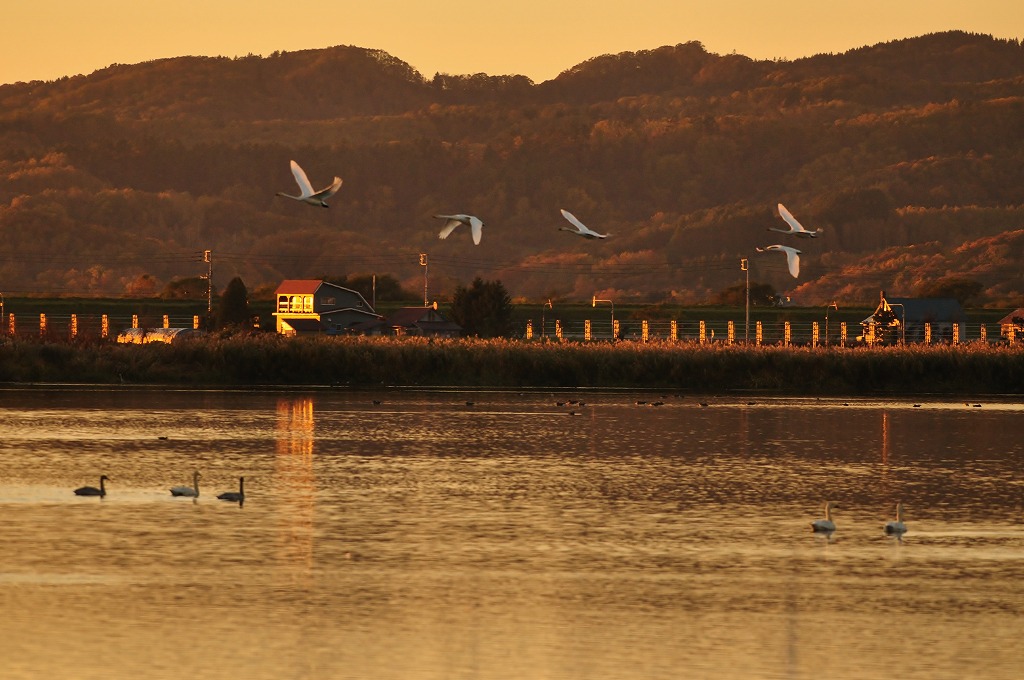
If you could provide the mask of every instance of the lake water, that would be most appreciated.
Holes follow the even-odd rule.
[[[217,678],[534,679],[1018,678],[1024,668],[1024,523],[1024,404],[1020,401],[913,401],[715,398],[628,392],[258,392],[67,390],[0,390],[0,508],[4,549],[0,554],[0,648],[5,679]],[[809,531],[825,500],[836,501],[837,531],[827,538]],[[898,541],[881,530],[898,500],[904,502],[908,533]],[[201,472],[199,499],[173,498],[167,489],[191,482],[194,469]],[[76,497],[72,488],[97,484],[100,473],[110,476],[105,499]],[[245,506],[216,500],[216,493],[236,489],[239,475],[246,478]]]

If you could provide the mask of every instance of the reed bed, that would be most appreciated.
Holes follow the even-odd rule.
[[[810,394],[907,393],[985,393],[1018,394],[1024,392],[1024,349],[978,344],[844,349],[665,342],[530,342],[506,340],[340,337],[283,338],[274,334],[197,337],[172,344],[125,345],[107,342],[61,343],[12,339],[0,346],[0,381],[10,383],[154,384],[243,386],[266,385],[385,386],[650,388],[713,392],[745,390]]]

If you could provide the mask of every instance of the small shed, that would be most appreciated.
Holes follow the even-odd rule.
[[[460,325],[448,319],[434,307],[405,307],[397,310],[388,316],[384,321],[394,335],[409,335],[429,337],[454,338],[460,337],[462,330]]]

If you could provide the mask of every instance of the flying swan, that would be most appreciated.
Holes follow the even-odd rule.
[[[799,257],[801,251],[793,247],[775,244],[777,245],[770,245],[764,248],[756,248],[757,252],[777,251],[784,252],[786,256],[789,273],[795,278],[799,277],[800,265]]]
[[[471,228],[473,243],[479,245],[481,241],[483,222],[476,216],[464,214],[458,214],[448,215],[438,214],[433,217],[446,220],[446,224],[439,233],[439,239],[446,239],[456,227],[465,224]]]
[[[79,496],[92,496],[105,497],[106,494],[104,482],[110,479],[105,475],[101,475],[99,483],[100,484],[99,488],[89,486],[85,486],[75,489],[74,493]]]
[[[588,228],[571,213],[561,208],[561,215],[577,228],[573,229],[562,226],[559,230],[567,231],[588,239],[603,239],[607,238],[608,234],[600,234]]]
[[[799,221],[787,210],[783,204],[779,203],[777,207],[780,215],[790,228],[788,229],[782,229],[771,227],[767,230],[806,238],[816,238],[823,232],[820,228],[813,232],[805,229]]]
[[[236,492],[225,492],[217,496],[218,499],[227,501],[240,502],[244,502],[244,477],[239,477],[239,490]]]
[[[835,523],[833,522],[831,512],[833,508],[838,507],[838,505],[831,502],[827,502],[824,507],[824,518],[815,520],[811,522],[812,531],[817,532],[831,532],[835,531],[836,527]]]
[[[332,185],[315,193],[304,171],[295,161],[291,159],[290,163],[291,169],[300,190],[300,195],[293,195],[278,191],[276,195],[304,202],[314,206],[329,207],[326,201],[336,193],[343,182],[339,177],[335,177]]]
[[[886,534],[895,535],[901,535],[907,531],[907,528],[902,518],[902,513],[903,507],[901,502],[896,503],[896,511],[895,520],[887,522],[884,526]]]
[[[199,479],[201,476],[199,472],[195,471],[193,475],[193,487],[183,486],[175,486],[170,489],[172,496],[193,497],[199,497]]]

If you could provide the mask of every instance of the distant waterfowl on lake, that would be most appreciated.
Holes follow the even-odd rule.
[[[896,511],[895,520],[887,522],[884,527],[887,534],[894,535],[901,535],[907,531],[907,527],[903,521],[902,516],[903,507],[901,502],[896,503]]]
[[[815,520],[811,522],[812,531],[817,532],[830,532],[835,531],[836,526],[832,519],[832,509],[838,507],[838,505],[832,502],[827,502],[824,507],[824,518]]]
[[[201,475],[197,470],[193,475],[193,487],[183,486],[175,486],[170,489],[172,496],[193,497],[199,497],[199,479]]]
[[[101,475],[99,482],[99,488],[90,486],[84,486],[74,490],[74,494],[81,496],[92,496],[105,497],[106,493],[104,484],[109,478],[105,475]]]
[[[244,493],[244,477],[239,477],[239,490],[236,492],[225,492],[217,496],[218,499],[227,501],[240,502],[244,501],[245,494]]]

